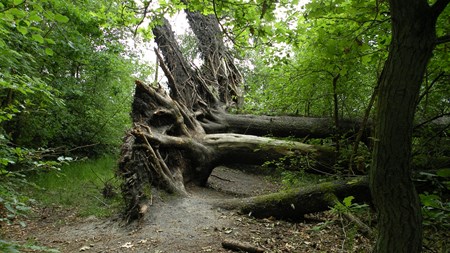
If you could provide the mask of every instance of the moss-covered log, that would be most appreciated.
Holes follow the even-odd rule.
[[[367,177],[360,177],[343,180],[339,180],[331,182],[327,182],[302,188],[289,190],[265,195],[239,199],[233,199],[220,202],[217,206],[227,209],[237,209],[242,213],[249,214],[255,217],[261,218],[268,217],[273,217],[287,219],[301,219],[306,214],[328,210],[335,205],[335,199],[341,200],[349,196],[353,196],[356,202],[361,202],[370,201],[370,192]]]

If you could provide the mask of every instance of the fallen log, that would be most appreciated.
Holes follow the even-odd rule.
[[[371,238],[373,235],[374,234],[372,229],[358,218],[351,213],[349,212],[345,213],[343,213],[343,217],[356,226],[358,231],[367,238]]]
[[[235,251],[253,253],[263,253],[264,251],[264,249],[257,247],[245,242],[241,242],[236,240],[229,239],[225,239],[222,243],[223,248]]]
[[[335,199],[341,200],[349,196],[353,196],[356,202],[370,202],[370,192],[367,177],[357,177],[345,180],[338,180],[331,182],[327,182],[298,189],[293,189],[270,194],[246,198],[225,200],[220,203],[214,204],[218,207],[231,210],[234,209],[244,214],[248,214],[257,218],[272,217],[284,219],[292,219],[297,220],[303,218],[304,214],[326,211],[335,205]]]
[[[282,137],[286,137],[290,136],[295,137],[303,137],[318,138],[329,137],[336,134],[345,135],[349,135],[357,133],[360,127],[361,122],[358,120],[341,120],[339,123],[339,129],[336,129],[335,123],[332,118],[305,117],[285,116],[246,115],[238,114],[225,114],[223,117],[227,132],[256,135],[260,136],[269,135]],[[369,127],[365,132],[365,136],[369,136]]]

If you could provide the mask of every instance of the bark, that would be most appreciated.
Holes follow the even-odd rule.
[[[218,113],[212,118],[207,118],[199,117],[198,119],[207,133],[215,133],[228,132],[264,136],[290,137],[303,138],[324,138],[333,136],[336,132],[342,135],[350,136],[358,131],[360,127],[360,121],[356,120],[339,120],[340,129],[336,129],[332,118],[303,117],[285,116],[248,115],[238,114]],[[370,137],[370,125],[364,131],[363,139]]]
[[[340,128],[339,123],[339,103],[337,91],[337,84],[340,77],[340,74],[335,75],[337,76],[333,76],[333,108],[334,110],[333,115],[335,127],[335,129],[339,129]],[[337,130],[333,137],[334,144],[336,148],[336,153],[339,154],[340,150],[340,141],[341,137]]]
[[[309,159],[311,167],[318,169],[326,169],[331,167],[335,163],[334,151],[330,148],[319,146],[306,144],[294,141],[278,140],[275,139],[250,135],[230,134],[211,134],[205,136],[201,141],[201,143],[211,149],[214,154],[215,160],[214,166],[221,164],[237,163],[252,164],[261,164],[267,161],[277,160],[283,158],[298,158],[305,156]]]
[[[231,250],[240,252],[257,253],[263,253],[265,250],[263,248],[257,247],[245,242],[236,241],[236,240],[227,239],[222,242],[222,244],[223,248]]]
[[[420,203],[411,178],[411,168],[410,163],[414,113],[422,79],[436,41],[435,27],[436,19],[448,3],[448,0],[438,0],[432,8],[425,0],[412,0],[408,1],[390,0],[392,27],[392,41],[390,46],[389,55],[379,81],[379,98],[377,104],[375,135],[375,145],[373,154],[372,169],[370,175],[370,186],[373,198],[378,211],[378,235],[375,252],[420,252],[422,243],[422,221]]]
[[[253,115],[235,114],[230,114],[218,111],[206,117],[203,114],[197,117],[202,126],[207,133],[221,133],[226,132],[264,136],[290,137],[303,138],[324,138],[331,137],[336,134],[347,137],[353,137],[359,135],[358,139],[367,145],[372,146],[370,139],[374,123],[368,116],[362,120],[356,119],[340,119],[338,124],[340,128],[336,129],[334,119],[330,118],[308,117],[282,116]],[[450,121],[448,117],[443,117],[423,124],[417,124],[418,127],[414,129],[414,136],[420,136],[430,133],[422,131],[425,127],[432,132],[441,132],[450,125]]]
[[[219,87],[217,91],[219,98],[227,107],[238,106],[243,102],[243,97],[242,92],[239,86],[243,78],[235,64],[232,56],[225,46],[222,38],[223,34],[220,28],[215,15],[211,14],[206,16],[198,12],[196,12],[185,10],[186,15],[190,25],[198,41],[199,47],[204,63],[202,66],[202,74],[208,82],[213,82],[212,86]]]
[[[357,202],[363,202],[370,201],[370,191],[368,185],[368,178],[363,177],[344,180],[333,181],[298,189],[294,189],[265,195],[240,199],[226,200],[216,205],[226,209],[237,209],[242,213],[251,215],[258,218],[271,217],[286,219],[293,219],[295,220],[302,219],[304,214],[319,212],[328,210],[335,205],[336,198],[341,200],[348,196],[353,196]]]

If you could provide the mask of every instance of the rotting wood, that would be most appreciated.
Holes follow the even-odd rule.
[[[215,206],[227,209],[236,209],[243,213],[259,218],[272,217],[284,219],[293,219],[295,220],[302,219],[304,214],[326,211],[332,207],[334,198],[341,200],[349,196],[353,196],[356,202],[368,202],[371,200],[367,177],[358,177],[345,180],[338,180],[331,182],[327,182],[305,187],[258,196],[246,198],[225,200]]]
[[[225,239],[222,243],[223,248],[235,251],[253,253],[263,253],[264,251],[264,249],[263,248],[252,245],[250,243],[244,242],[239,241],[230,239]]]

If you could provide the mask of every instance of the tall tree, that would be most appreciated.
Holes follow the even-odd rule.
[[[450,1],[446,0],[439,0],[430,6],[426,0],[390,0],[390,6],[392,26],[392,38],[389,54],[379,81],[379,98],[377,104],[375,135],[375,146],[373,154],[372,168],[370,176],[370,185],[373,198],[378,211],[378,224],[379,232],[375,252],[420,252],[422,244],[422,221],[420,203],[411,178],[411,168],[410,164],[413,121],[417,101],[422,81],[428,62],[437,43],[445,42],[448,37],[436,38],[436,21]]]

